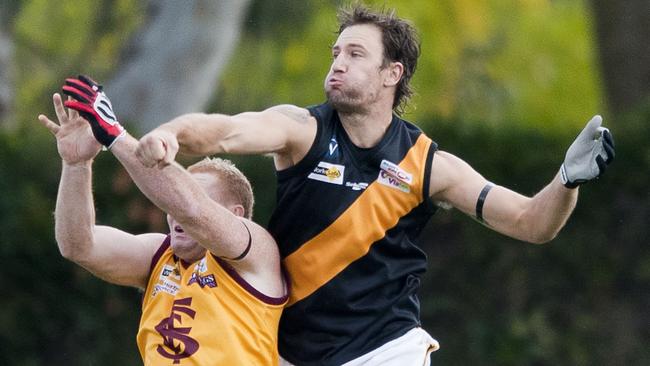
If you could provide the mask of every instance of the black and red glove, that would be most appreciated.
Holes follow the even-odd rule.
[[[65,79],[65,84],[62,88],[64,94],[68,95],[74,99],[65,101],[64,105],[69,108],[74,109],[90,123],[93,134],[97,141],[109,149],[118,138],[122,137],[126,132],[116,118],[110,101],[103,91],[103,87],[87,76],[79,75],[77,79],[71,78]]]

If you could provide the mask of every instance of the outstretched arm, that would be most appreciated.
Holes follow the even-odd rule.
[[[578,194],[577,186],[594,179],[601,175],[614,156],[613,141],[608,131],[600,126],[601,120],[597,115],[588,124],[568,150],[560,171],[548,185],[531,198],[527,197],[501,186],[493,185],[462,160],[448,153],[440,151],[436,153],[432,165],[430,191],[431,197],[435,200],[449,203],[465,213],[475,217],[498,232],[520,240],[536,243],[544,243],[553,239],[565,224],[576,205]]]
[[[98,141],[108,147],[126,169],[140,190],[155,204],[174,218],[191,237],[214,255],[228,259],[241,257],[243,253],[247,253],[241,260],[231,263],[247,280],[252,279],[262,290],[267,289],[271,293],[281,293],[280,266],[277,246],[268,232],[252,221],[239,217],[213,199],[208,194],[190,174],[174,161],[161,169],[155,167],[149,168],[142,165],[134,154],[139,142],[123,130],[113,115],[110,103],[98,84],[89,79],[80,80],[69,79],[63,90],[77,100],[66,102],[66,106],[77,110],[86,117]],[[95,100],[104,100],[99,105]]]
[[[156,165],[163,166],[171,163],[178,152],[196,155],[209,155],[217,153],[258,154],[273,154],[277,170],[288,168],[301,160],[310,148],[316,133],[316,122],[306,109],[290,105],[279,105],[260,112],[249,112],[233,115],[192,113],[180,116],[150,132],[141,138],[136,153],[143,164],[150,167]]]
[[[55,211],[55,235],[61,254],[66,258],[82,266],[97,276],[112,283],[143,288],[146,284],[151,259],[155,251],[161,244],[165,236],[161,234],[132,235],[111,227],[95,225],[95,212],[92,193],[92,161],[101,147],[95,140],[87,123],[73,109],[66,113],[60,96],[56,93],[53,98],[55,110],[59,123],[55,123],[43,115],[39,115],[39,121],[55,135],[59,153],[62,158],[62,171]]]

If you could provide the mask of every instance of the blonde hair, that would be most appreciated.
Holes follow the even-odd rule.
[[[223,188],[233,200],[237,204],[241,204],[244,209],[244,217],[252,220],[254,202],[254,198],[252,188],[250,182],[246,177],[231,161],[226,159],[206,157],[202,160],[192,165],[187,168],[188,172],[193,173],[211,173],[215,174],[222,180],[224,184]]]

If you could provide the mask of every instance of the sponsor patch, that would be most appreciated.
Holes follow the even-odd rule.
[[[160,292],[164,292],[174,296],[177,294],[180,289],[180,284],[168,278],[162,278],[158,283],[154,285],[151,296],[153,297]]]
[[[180,289],[180,282],[181,278],[180,273],[176,265],[165,264],[162,269],[159,276],[158,281],[153,287],[151,295],[153,298],[158,292],[163,292],[167,293],[171,295],[176,295]]]
[[[341,165],[324,162],[320,161],[314,169],[312,173],[309,174],[308,178],[332,184],[343,185],[344,174],[345,166]]]
[[[360,183],[354,182],[346,182],[345,185],[347,187],[351,187],[352,190],[364,190],[368,187],[368,183],[358,182]]]
[[[173,265],[165,264],[161,272],[160,278],[161,280],[165,277],[170,277],[176,280],[180,281],[181,277],[177,267]]]
[[[403,182],[410,185],[412,182],[412,174],[406,171],[395,164],[386,160],[382,160],[380,167],[382,171],[384,171],[389,174]]]
[[[408,184],[383,170],[380,170],[377,180],[379,183],[399,190],[406,193],[410,192],[410,187]]]
[[[196,283],[202,288],[206,286],[212,288],[218,287],[217,286],[217,282],[213,274],[205,275],[207,276],[202,276],[194,272],[191,277],[187,284],[188,286],[194,284],[192,283]]]

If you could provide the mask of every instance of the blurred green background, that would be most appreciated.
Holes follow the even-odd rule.
[[[650,2],[643,0],[619,2],[600,0],[390,0],[366,2],[395,8],[400,16],[411,20],[420,31],[423,52],[413,82],[417,93],[404,117],[416,123],[444,149],[459,156],[492,181],[531,196],[555,175],[572,140],[592,114],[602,114],[616,141],[618,156],[603,178],[581,188],[579,203],[570,221],[555,240],[541,247],[523,243],[496,234],[456,211],[441,211],[433,218],[420,239],[430,259],[420,294],[423,325],[443,346],[433,357],[433,365],[650,365],[650,193],[650,149],[647,143],[650,132]],[[60,256],[53,236],[53,214],[61,163],[52,137],[35,119],[40,112],[52,117],[51,94],[59,89],[64,78],[83,72],[105,82],[110,96],[110,81],[119,76],[126,52],[136,46],[133,36],[146,26],[165,1],[107,0],[0,0],[0,265],[0,365],[128,365],[141,363],[135,342],[140,310],[140,292],[107,284]],[[313,105],[323,101],[322,82],[331,61],[329,48],[336,38],[336,8],[342,1],[251,1],[244,6],[234,48],[217,80],[208,91],[205,111],[228,113],[262,109],[277,104]],[[114,158],[105,152],[96,159],[94,187],[98,222],[136,233],[167,230],[163,215],[140,194]],[[266,225],[275,200],[275,179],[270,157],[231,157],[251,179],[257,199],[255,220]],[[148,131],[134,120],[122,121],[136,137]],[[187,1],[187,6],[200,6],[203,1]],[[159,80],[146,80],[154,89]]]

